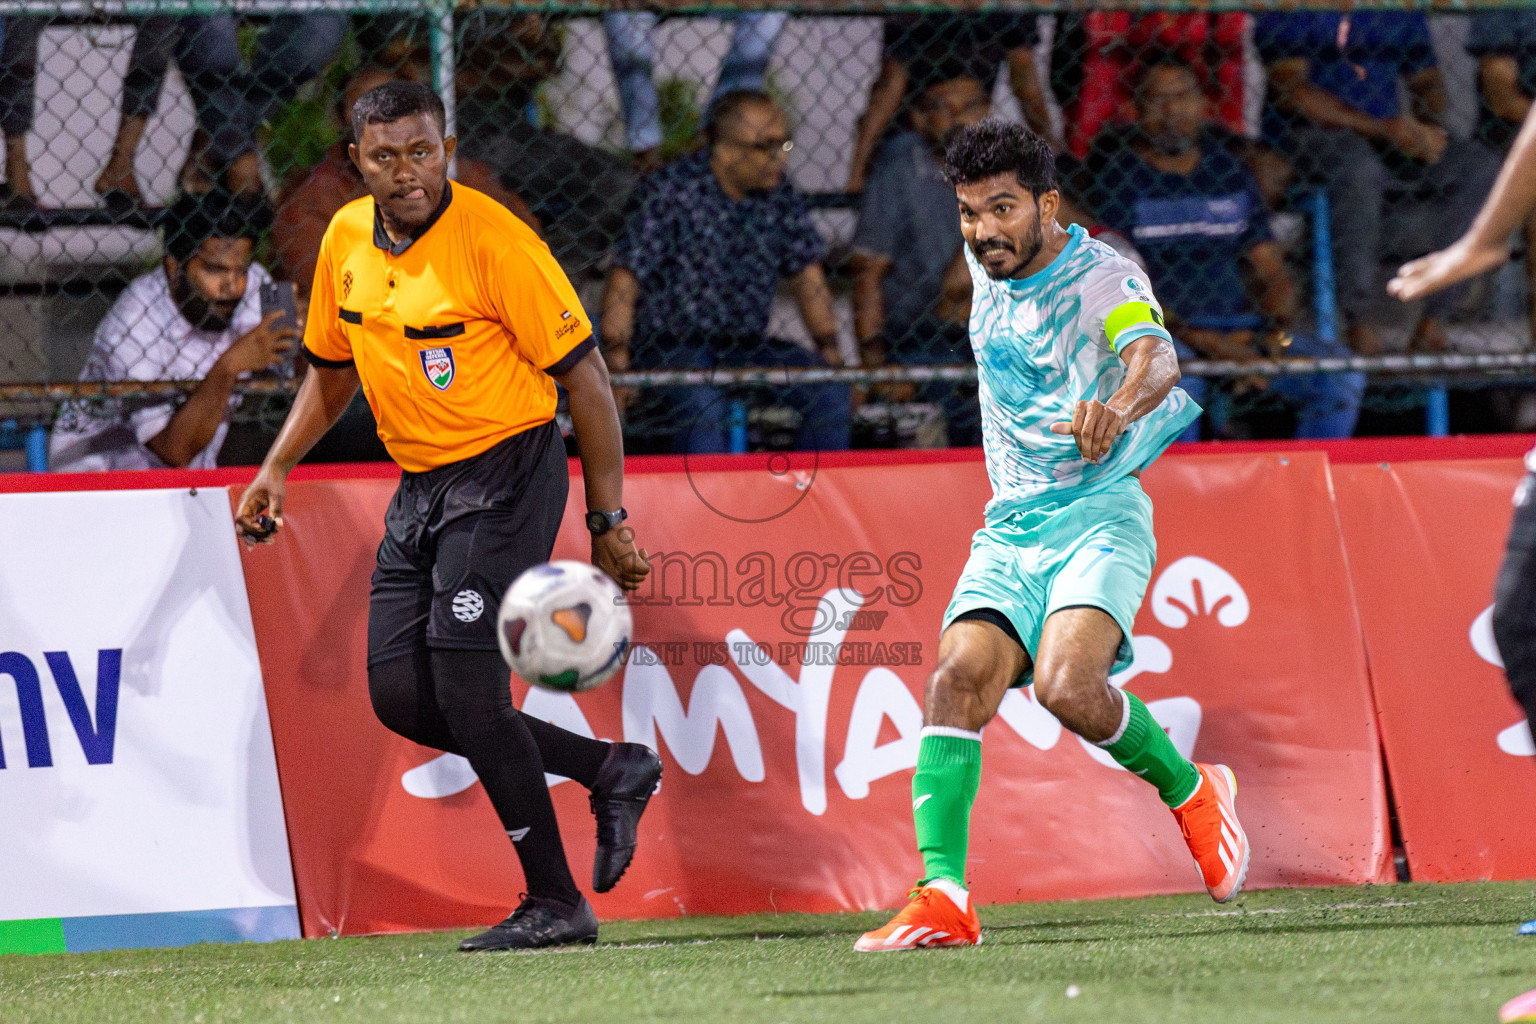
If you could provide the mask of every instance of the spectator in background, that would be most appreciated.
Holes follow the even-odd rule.
[[[603,25],[626,128],[626,146],[634,156],[636,169],[647,174],[661,167],[662,130],[659,101],[653,77],[656,55],[654,34],[659,18],[654,12],[610,12],[603,16]],[[783,12],[738,13],[727,17],[734,22],[730,47],[722,61],[710,105],[731,91],[763,90],[772,50],[790,15]]]
[[[1009,83],[1029,127],[1048,139],[1056,139],[1033,52],[1038,41],[1037,14],[979,14],[896,14],[883,19],[883,52],[880,68],[857,126],[848,187],[850,193],[864,190],[872,157],[887,129],[903,108],[929,85],[962,77],[978,79],[989,98],[1000,68],[1006,65]]]
[[[1144,70],[1135,91],[1136,133],[1107,160],[1094,191],[1100,221],[1130,238],[1142,257],[1183,360],[1198,357],[1245,362],[1282,351],[1282,336],[1292,325],[1296,296],[1279,247],[1270,236],[1265,205],[1250,171],[1207,131],[1208,105],[1198,75],[1187,65],[1169,60]],[[1360,374],[1321,375],[1280,378],[1270,387],[1301,405],[1297,437],[1347,437],[1353,434],[1365,381]],[[1341,345],[1326,346],[1313,337],[1298,335],[1288,355],[1348,355]],[[1206,381],[1185,377],[1182,385],[1198,403],[1205,404]],[[1199,440],[1198,422],[1183,439]]]
[[[218,191],[201,196],[184,194],[164,214],[165,250],[162,266],[130,283],[96,330],[92,353],[80,378],[85,382],[200,380],[201,384],[183,401],[157,399],[144,403],[116,400],[74,402],[64,408],[49,445],[51,467],[60,472],[215,466],[237,400],[232,391],[241,377],[279,365],[298,342],[299,330],[275,325],[280,313],[261,316],[259,292],[270,276],[252,259],[256,237],[268,218],[263,202]]]
[[[610,369],[839,365],[837,326],[821,261],[825,249],[802,200],[784,177],[785,160],[792,147],[785,114],[762,92],[736,91],[719,97],[706,133],[708,149],[676,162],[642,181],[635,194],[634,210],[618,243],[602,306],[601,338]],[[719,389],[703,386],[662,389],[673,425],[672,451],[693,453],[726,451],[726,404]],[[791,386],[776,397],[800,410],[799,448],[839,449],[848,447],[850,393],[846,386]],[[790,342],[767,338],[770,309],[779,279],[787,279],[820,358]]]
[[[1293,160],[1300,176],[1323,183],[1330,202],[1338,301],[1351,347],[1363,356],[1376,354],[1382,349],[1378,326],[1371,322],[1371,308],[1380,292],[1376,281],[1385,260],[1394,263],[1446,245],[1469,225],[1498,168],[1474,147],[1450,140],[1439,122],[1447,101],[1425,17],[1417,12],[1317,12],[1258,15],[1255,38],[1268,70],[1274,111],[1284,123],[1278,130],[1282,149]],[[1425,311],[1412,340],[1415,347],[1440,350],[1446,344],[1438,306]],[[1406,111],[1399,100],[1399,87],[1405,85],[1411,102]]]
[[[274,16],[257,41],[248,69],[242,62],[239,47],[239,20],[232,16],[196,17],[151,16],[140,21],[123,86],[122,114],[109,161],[94,186],[109,210],[125,213],[143,201],[134,172],[135,155],[149,118],[155,111],[171,59],[175,58],[192,94],[199,127],[180,178],[183,190],[204,193],[219,184],[238,194],[263,192],[256,138],[258,125],[274,116],[303,84],[320,73],[336,53],[346,30],[346,17],[335,13]]]
[[[500,200],[537,230],[571,279],[593,271],[615,242],[624,225],[627,200],[636,179],[635,171],[619,157],[537,124],[535,95],[537,87],[560,68],[562,39],[557,26],[548,16],[479,9],[459,13],[458,24],[460,51],[457,67],[458,179]]]
[[[1507,155],[1536,95],[1536,11],[1485,11],[1473,13],[1466,48],[1479,62],[1480,107],[1476,139],[1502,160]],[[1525,260],[1532,302],[1531,323],[1536,324],[1536,233],[1536,213],[1525,218],[1522,230],[1527,255]]]
[[[4,32],[0,44],[0,132],[5,138],[5,182],[0,187],[0,216],[24,216],[36,210],[36,194],[30,175],[30,163],[25,140],[34,123],[38,43],[47,19],[32,17],[12,17],[4,20]]]
[[[970,74],[926,85],[915,101],[909,114],[912,127],[889,140],[876,157],[863,195],[849,265],[854,275],[854,321],[864,365],[952,364],[973,361],[967,329],[971,282],[965,259],[954,190],[942,172],[944,149],[956,130],[990,117],[991,101],[982,83]],[[950,445],[978,444],[979,416],[973,393],[962,394],[955,385],[935,382],[923,386],[895,385],[885,388],[886,397],[899,399],[920,393],[925,400],[939,402],[946,414]]]
[[[1067,152],[1081,160],[1102,128],[1134,122],[1133,88],[1139,64],[1146,64],[1150,55],[1166,55],[1182,62],[1196,74],[1212,108],[1213,122],[1240,136],[1244,131],[1243,40],[1248,16],[1237,11],[1216,14],[1157,12],[1137,15],[1126,11],[1095,11],[1060,15],[1053,38],[1051,83],[1063,110]]]

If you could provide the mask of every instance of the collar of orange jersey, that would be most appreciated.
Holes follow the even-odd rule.
[[[395,257],[402,255],[436,223],[447,209],[452,199],[451,182],[445,182],[444,189],[439,205],[427,220],[399,242],[393,242],[385,229],[377,200],[374,205],[375,210],[373,240],[375,246]]]

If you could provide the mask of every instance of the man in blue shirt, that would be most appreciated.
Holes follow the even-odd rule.
[[[836,324],[822,263],[825,247],[800,196],[784,178],[785,159],[793,147],[784,114],[766,93],[742,90],[723,95],[715,104],[706,151],[678,161],[644,180],[637,190],[627,225],[615,248],[614,263],[602,304],[601,337],[610,369],[839,365]],[[714,387],[663,388],[672,429],[672,451],[693,453],[725,451],[729,397]],[[798,448],[839,449],[848,447],[850,395],[846,385],[785,387],[773,399],[801,411]],[[780,279],[786,280],[820,356],[767,334],[771,305]]]
[[[1439,120],[1447,105],[1443,80],[1435,64],[1427,22],[1423,14],[1400,12],[1316,12],[1259,15],[1254,38],[1269,71],[1273,108],[1268,122],[1304,177],[1323,182],[1330,202],[1338,300],[1350,345],[1363,356],[1379,353],[1381,341],[1371,317],[1382,263],[1415,256],[1447,244],[1469,225],[1497,169],[1472,147],[1449,139]],[[1413,339],[1417,347],[1443,348],[1445,334],[1428,310]],[[1399,99],[1399,83],[1406,85],[1411,103],[1406,111]]]
[[[854,327],[866,365],[950,364],[972,361],[967,329],[971,283],[963,255],[954,189],[945,178],[941,166],[945,145],[961,127],[978,123],[990,115],[990,101],[980,80],[966,72],[953,78],[928,85],[919,95],[910,114],[914,131],[899,132],[882,147],[864,191],[849,264],[854,276]],[[944,405],[951,445],[979,444],[979,422],[973,389],[962,395],[955,385],[935,383],[921,389],[924,398]]]
[[[1265,208],[1252,174],[1209,129],[1207,103],[1193,70],[1170,60],[1144,70],[1136,88],[1137,123],[1110,147],[1090,197],[1102,224],[1129,237],[1144,260],[1182,360],[1200,356],[1244,362],[1261,357],[1260,347],[1277,353],[1295,312],[1295,293],[1279,247],[1270,235]],[[1301,404],[1298,437],[1348,437],[1353,433],[1365,381],[1357,374],[1279,378],[1274,389]],[[1348,355],[1340,346],[1329,346],[1304,335],[1293,343],[1291,354]],[[1204,404],[1206,381],[1185,377],[1184,388],[1197,403]],[[1183,439],[1198,440],[1198,424],[1192,424]]]

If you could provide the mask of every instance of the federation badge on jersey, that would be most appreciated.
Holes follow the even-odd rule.
[[[456,366],[451,346],[421,350],[419,356],[426,378],[437,390],[446,391],[454,381]]]

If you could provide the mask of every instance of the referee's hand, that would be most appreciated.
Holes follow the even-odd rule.
[[[635,547],[634,530],[625,524],[616,529],[593,537],[592,563],[613,578],[624,591],[631,592],[638,588],[650,571],[647,551]]]
[[[283,526],[283,509],[285,494],[285,478],[263,468],[242,495],[236,517],[237,532],[248,545],[273,542],[276,534]]]

